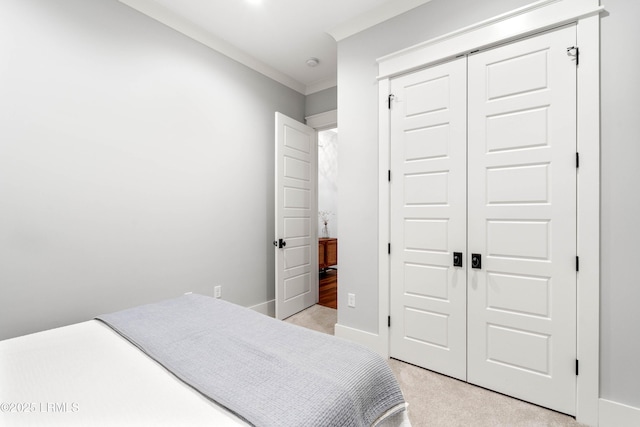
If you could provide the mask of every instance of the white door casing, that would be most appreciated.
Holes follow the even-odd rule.
[[[318,300],[317,247],[317,146],[315,130],[276,111],[275,118],[275,235],[274,245],[275,254],[276,318],[284,319],[315,304]]]
[[[468,151],[469,161],[468,206],[469,266],[471,253],[481,254],[482,269],[469,268],[468,304],[468,380],[473,383],[569,414],[575,414],[576,302],[576,60],[566,48],[576,45],[576,30],[574,25],[469,56],[468,70]]]
[[[469,56],[463,58],[391,80],[394,99],[390,122],[391,165],[390,204],[391,241],[390,356],[566,413],[575,414],[576,304],[576,58],[568,55],[567,48],[575,45],[575,25]],[[451,266],[453,251],[466,253],[463,269]],[[482,256],[481,269],[472,268],[472,252]]]
[[[599,421],[599,365],[600,243],[600,140],[599,101],[600,97],[599,48],[600,18],[605,9],[597,0],[564,0],[560,1],[540,1],[402,49],[378,59],[379,187],[379,228],[380,242],[378,253],[381,260],[387,257],[387,243],[390,239],[389,200],[390,195],[387,171],[390,167],[390,119],[387,96],[390,92],[390,83],[393,78],[422,68],[432,66],[455,57],[572,23],[576,25],[580,60],[577,69],[577,145],[580,156],[580,166],[578,170],[577,207],[577,254],[580,258],[580,270],[577,274],[577,357],[581,366],[576,381],[576,420],[587,425],[597,425]],[[374,336],[345,327],[335,329],[343,336],[362,343],[384,355],[389,355],[389,330],[387,326],[390,292],[390,262],[380,262],[379,269],[378,333]]]
[[[466,59],[462,58],[444,64],[394,79],[391,88],[394,104],[391,113],[391,192],[390,205],[391,237],[390,271],[392,284],[390,310],[392,321],[390,328],[390,356],[464,380],[466,379],[466,270],[452,265],[454,252],[466,253]]]

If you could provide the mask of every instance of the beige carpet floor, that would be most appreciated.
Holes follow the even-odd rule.
[[[463,426],[486,427],[509,426],[536,427],[540,426],[559,427],[574,427],[582,426],[571,417],[494,392],[390,358],[389,364],[396,376],[409,406],[409,416],[413,427],[432,426]],[[316,305],[287,319],[288,322],[329,334],[334,334],[334,326],[337,322],[337,310]]]

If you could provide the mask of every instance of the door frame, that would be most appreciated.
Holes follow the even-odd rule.
[[[311,127],[318,131],[334,128],[338,126],[337,119],[337,110],[332,110],[305,117],[306,125]]]
[[[316,150],[318,150],[318,136],[321,131],[332,129],[338,127],[337,114],[337,109],[335,109],[305,117],[305,121],[306,125],[312,128],[316,131]],[[318,210],[318,200],[319,196],[318,185],[318,155],[316,155],[316,177],[315,182],[316,206],[316,210]],[[319,301],[319,279],[316,283],[316,294],[318,295],[317,302]],[[316,238],[320,237],[318,231]],[[316,219],[317,217],[317,211],[316,213]]]
[[[580,373],[577,377],[576,408],[576,420],[590,425],[598,425],[599,383],[599,358],[600,246],[600,62],[599,44],[600,30],[600,15],[604,10],[597,0],[541,0],[531,4],[399,51],[378,59],[379,71],[378,81],[379,133],[379,246],[378,251],[379,261],[378,334],[373,344],[376,351],[389,357],[389,334],[387,319],[389,314],[390,272],[387,244],[390,240],[390,188],[388,178],[390,166],[390,116],[388,106],[391,79],[402,74],[433,65],[479,49],[484,49],[575,22],[577,34],[577,43],[581,54],[577,74],[577,148],[580,155],[577,190],[577,252],[580,258],[580,270],[577,275],[577,357],[580,362]]]

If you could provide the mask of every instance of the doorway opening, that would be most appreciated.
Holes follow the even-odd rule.
[[[318,205],[318,247],[319,295],[318,304],[335,309],[337,309],[338,263],[338,208],[337,204],[338,188],[337,184],[338,170],[338,128],[333,128],[318,131]]]

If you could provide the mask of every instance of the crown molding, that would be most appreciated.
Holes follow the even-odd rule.
[[[432,0],[394,0],[396,1],[387,2],[378,7],[355,18],[343,24],[337,26],[327,31],[337,42],[349,37],[394,17],[404,13],[408,11],[431,1]]]
[[[315,82],[306,86],[306,91],[303,93],[306,95],[310,95],[317,92],[337,86],[337,76],[331,78]]]
[[[242,64],[304,95],[305,95],[308,89],[305,85],[249,55],[221,39],[214,36],[204,30],[198,26],[183,18],[166,8],[151,0],[119,0],[120,2],[161,23],[222,54],[237,62]]]
[[[163,6],[152,0],[117,0],[123,4],[224,55],[233,60],[240,63],[269,78],[304,95],[309,95],[333,87],[337,86],[337,76],[306,85],[279,71],[248,54],[225,41],[215,36]],[[337,42],[341,40],[371,27],[426,3],[432,0],[395,0],[384,4],[344,24],[327,31]]]

